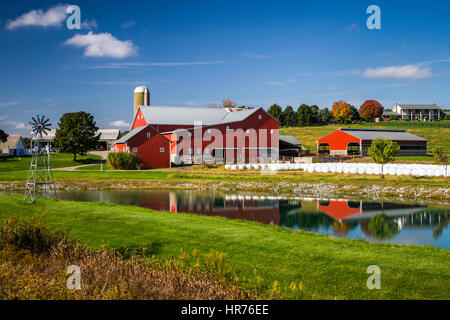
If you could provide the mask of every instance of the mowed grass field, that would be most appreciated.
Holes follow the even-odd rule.
[[[308,150],[315,151],[317,150],[317,140],[339,129],[348,127],[353,128],[363,128],[386,129],[400,129],[402,128],[392,127],[387,125],[363,124],[356,125],[331,125],[323,126],[301,127],[296,127],[280,128],[280,134],[294,135]],[[444,148],[445,153],[450,154],[450,128],[436,128],[432,127],[412,128],[405,127],[406,131],[424,138],[428,140],[428,151],[432,152],[433,148],[438,147]]]
[[[208,254],[213,249],[227,254],[225,264],[232,267],[240,285],[245,289],[259,288],[264,297],[273,297],[274,290],[280,293],[279,298],[297,299],[450,299],[449,250],[430,247],[368,243],[360,240],[340,239],[258,223],[223,218],[155,211],[136,207],[90,203],[41,200],[34,205],[23,201],[21,196],[0,195],[0,225],[10,216],[31,217],[46,211],[45,221],[48,226],[61,230],[70,230],[70,239],[77,239],[94,248],[144,249],[158,258],[176,256],[183,250],[185,258],[196,249],[201,255]],[[367,269],[372,264],[381,268],[381,290],[370,290],[366,287]],[[298,290],[300,284],[304,290]]]
[[[77,154],[77,159],[75,162],[73,159],[73,154],[51,153],[51,164],[52,168],[56,168],[69,167],[92,163],[96,161],[101,160],[100,156],[89,154],[81,156]],[[29,170],[31,159],[31,157],[14,157],[12,158],[8,158],[0,159],[0,172],[7,172],[14,171]]]

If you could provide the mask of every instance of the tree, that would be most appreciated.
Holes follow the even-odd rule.
[[[118,138],[120,139],[121,138],[130,132],[129,130],[124,130],[126,131],[121,131],[119,134]]]
[[[297,119],[296,114],[293,109],[292,106],[287,106],[282,113],[281,118],[281,122],[283,126],[289,127],[296,126],[297,122]]]
[[[31,138],[27,137],[23,137],[22,140],[23,144],[25,149],[30,149],[31,147]]]
[[[447,177],[447,171],[449,160],[448,156],[444,151],[442,148],[434,148],[433,152],[434,154],[435,161],[443,166],[445,170],[445,177]]]
[[[375,118],[379,118],[382,116],[383,112],[383,107],[378,101],[374,100],[366,100],[360,107],[359,112],[360,118],[368,122],[373,122]]]
[[[376,164],[381,164],[382,172],[382,176],[384,179],[384,164],[385,164],[394,160],[396,155],[400,152],[400,148],[396,143],[389,139],[377,138],[373,140],[371,145],[368,150],[368,154]]]
[[[297,111],[297,125],[302,126],[306,126],[311,124],[312,112],[311,107],[305,104],[301,104],[303,105],[300,105]]]
[[[54,141],[55,147],[61,152],[66,153],[70,153],[74,155],[74,162],[76,159],[76,155],[78,154],[82,155],[97,145],[99,138],[96,134],[98,128],[93,116],[88,113],[80,111],[81,112],[66,113],[62,116],[58,124]]]
[[[332,115],[328,108],[324,108],[319,111],[319,121],[326,124],[330,123],[332,119]]]
[[[224,99],[223,98],[222,103],[223,108],[234,108],[236,107],[236,103],[232,101],[229,99]]]
[[[274,104],[268,108],[268,113],[277,120],[280,121],[281,118],[282,110],[281,106],[277,105],[278,104]]]
[[[311,122],[312,124],[316,124],[320,123],[319,116],[319,107],[316,105],[312,105],[311,108]]]
[[[0,141],[2,142],[6,142],[7,140],[9,135],[2,130],[0,128]]]
[[[332,109],[332,113],[333,117],[337,122],[346,124],[347,123],[351,123],[352,113],[352,111],[349,105],[349,104],[344,101],[339,101],[334,103]]]
[[[349,105],[352,112],[351,120],[352,122],[356,122],[360,120],[361,119],[357,109],[356,107],[350,104]]]

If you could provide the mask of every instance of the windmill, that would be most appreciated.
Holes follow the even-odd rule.
[[[32,156],[26,187],[24,198],[25,200],[29,199],[33,202],[36,202],[36,186],[42,186],[43,197],[56,199],[56,194],[50,164],[50,147],[48,141],[44,139],[44,135],[47,135],[48,131],[50,131],[51,123],[49,123],[50,119],[37,115],[36,118],[32,117],[32,121],[29,122],[32,136]]]

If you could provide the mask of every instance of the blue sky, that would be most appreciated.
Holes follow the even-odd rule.
[[[223,1],[97,1],[68,2],[34,1],[2,1],[0,9],[0,128],[10,133],[27,134],[26,122],[38,112],[48,115],[55,125],[62,113],[83,110],[92,113],[100,127],[119,127],[126,130],[132,119],[132,95],[134,87],[144,84],[150,88],[152,105],[202,107],[229,97],[239,105],[267,107],[274,103],[296,107],[304,102],[330,108],[334,101],[345,100],[357,106],[367,99],[376,99],[389,109],[396,103],[435,103],[445,108],[450,108],[450,3],[446,1]],[[64,10],[69,4],[77,4],[81,10],[82,30],[68,30]],[[369,30],[366,26],[367,6],[377,4],[381,10],[381,30]]]

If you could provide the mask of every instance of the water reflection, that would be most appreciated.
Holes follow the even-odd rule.
[[[419,244],[428,244],[450,249],[450,240],[448,224],[449,215],[446,207],[431,206],[386,202],[375,202],[340,200],[284,199],[273,197],[247,196],[240,196],[217,193],[193,191],[137,191],[61,192],[59,196],[61,199],[81,201],[99,201],[103,202],[136,205],[155,210],[161,210],[173,212],[185,212],[213,216],[220,216],[232,219],[243,219],[268,224],[273,224],[294,229],[302,229],[341,237],[362,238],[372,241]]]

